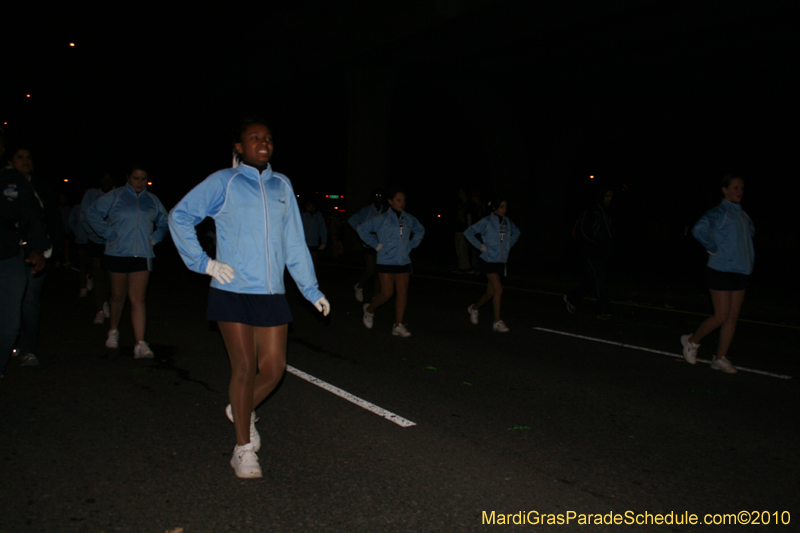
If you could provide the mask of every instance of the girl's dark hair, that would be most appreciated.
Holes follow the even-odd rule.
[[[492,196],[486,205],[493,213],[500,206],[503,201],[509,202],[508,201],[505,196]]]
[[[727,174],[721,181],[721,186],[722,188],[726,188],[730,187],[731,184],[734,179],[739,179],[743,180],[742,176],[731,174]]]
[[[33,159],[34,154],[34,150],[30,148],[28,144],[15,144],[9,147],[8,147],[3,157],[7,159],[9,163],[14,156],[21,150],[27,150]]]
[[[393,187],[388,190],[388,193],[386,197],[385,196],[386,200],[389,200],[394,199],[395,196],[399,193],[403,193],[407,195],[406,190],[402,187]]]
[[[138,161],[130,164],[126,167],[125,174],[126,178],[130,176],[135,170],[140,170],[144,172],[149,174],[147,167],[142,165]]]
[[[231,147],[232,150],[236,155],[235,144],[242,142],[242,135],[251,125],[259,124],[264,126],[271,131],[272,131],[267,121],[260,117],[254,116],[249,116],[241,119],[232,132]]]

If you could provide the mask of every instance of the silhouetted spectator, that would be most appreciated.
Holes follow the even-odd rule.
[[[611,311],[610,292],[608,286],[608,270],[612,249],[611,221],[608,209],[613,198],[613,190],[609,187],[597,187],[594,200],[583,212],[575,228],[575,236],[578,242],[584,265],[584,272],[582,280],[576,288],[563,296],[568,312],[574,313],[577,306],[586,295],[593,294],[597,300],[598,319],[605,320],[612,318]]]

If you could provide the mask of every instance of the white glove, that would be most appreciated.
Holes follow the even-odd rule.
[[[209,259],[206,269],[206,273],[214,278],[221,284],[231,283],[231,282],[235,277],[233,268],[225,263],[211,259]]]
[[[483,252],[487,252],[487,248],[485,244],[482,244],[480,248],[480,252],[485,253]]]
[[[325,249],[325,244],[321,244],[318,249],[318,251],[321,251]]]
[[[382,243],[378,243],[380,244],[375,248],[376,252],[380,251],[382,249],[383,245]]]
[[[330,305],[327,299],[323,296],[317,302],[313,303],[317,310],[323,313],[323,316],[327,316],[330,311]]]

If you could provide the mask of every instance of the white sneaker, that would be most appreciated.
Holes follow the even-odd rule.
[[[359,287],[357,283],[354,287],[355,293],[355,297],[358,302],[362,302],[363,300],[363,288]]]
[[[38,366],[39,364],[38,358],[32,353],[28,353],[20,358],[20,366]]]
[[[103,325],[104,323],[105,318],[106,318],[104,313],[101,309],[100,311],[98,311],[93,321],[94,326],[95,325]]]
[[[234,469],[237,477],[245,479],[258,478],[262,477],[262,471],[252,442],[242,446],[237,445],[234,450],[230,464]]]
[[[369,313],[366,308],[371,304],[365,303],[363,307],[363,314],[362,321],[365,326],[369,329],[373,328],[373,323],[374,313]]]
[[[408,337],[412,334],[409,332],[404,324],[400,323],[400,324],[393,324],[392,335],[395,336]]]
[[[254,424],[260,420],[256,415],[255,411],[252,410],[250,420],[250,441],[253,445],[255,451],[258,452],[261,446],[261,441],[260,436]],[[232,423],[234,422],[232,412],[232,408],[229,403],[225,409],[226,416]]]
[[[107,339],[105,345],[109,348],[118,348],[119,332],[117,328],[113,330],[109,330]]]
[[[714,356],[711,363],[711,368],[716,370],[720,370],[726,373],[733,374],[738,372],[736,368],[732,365],[728,359],[724,357],[720,358]]]
[[[473,308],[473,304],[469,306],[467,310],[470,316],[470,320],[472,324],[477,325],[479,322],[479,310]]]
[[[149,347],[148,343],[144,341],[140,341],[134,349],[134,359],[153,358],[154,354]]]
[[[682,353],[684,358],[688,363],[693,365],[696,364],[697,356],[697,351],[700,345],[689,341],[691,334],[681,336],[681,343],[683,347]]]
[[[105,301],[107,302],[104,302],[102,310],[103,312],[105,317],[108,318],[110,317],[110,311],[109,302]]]
[[[496,332],[509,332],[509,329],[502,320],[499,320],[493,323],[493,331]]]

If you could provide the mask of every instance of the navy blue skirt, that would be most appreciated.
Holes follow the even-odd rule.
[[[101,261],[101,266],[109,272],[116,273],[130,273],[142,271],[152,271],[153,262],[153,258],[133,257],[128,257],[104,255]]]
[[[506,263],[492,262],[487,262],[480,258],[478,258],[478,269],[479,273],[484,274],[497,274],[501,276],[505,276],[506,268]]]
[[[720,291],[736,291],[745,290],[748,286],[748,275],[739,273],[725,272],[706,267],[704,281],[707,288]]]
[[[403,265],[396,265],[376,264],[376,272],[381,273],[390,273],[394,274],[403,273],[412,273],[411,263]]]
[[[209,293],[207,316],[209,321],[234,322],[256,327],[271,327],[283,325],[292,321],[292,315],[285,294],[244,294],[210,288]]]

